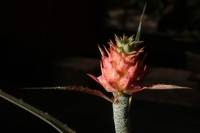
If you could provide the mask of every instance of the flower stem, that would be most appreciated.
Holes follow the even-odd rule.
[[[125,94],[121,96],[120,96],[117,101],[113,103],[113,111],[114,117],[115,129],[116,133],[130,133],[131,131],[130,125],[129,112],[130,103],[131,97],[130,95],[125,95]],[[115,95],[114,96],[115,98]]]

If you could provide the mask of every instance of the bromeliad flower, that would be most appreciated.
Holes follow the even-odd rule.
[[[109,51],[108,49],[104,47],[106,52],[108,56],[106,56],[102,49],[99,47],[100,52],[102,56],[102,61],[100,64],[102,75],[98,77],[97,78],[90,74],[87,74],[91,77],[96,81],[102,85],[106,90],[106,91],[111,92],[116,94],[116,96],[119,96],[123,94],[131,94],[138,91],[142,90],[141,85],[142,82],[145,77],[149,72],[146,70],[146,66],[143,65],[143,64],[145,57],[142,60],[138,57],[141,52],[143,52],[143,48],[138,48],[138,45],[142,42],[134,40],[133,36],[129,37],[128,37],[124,35],[121,39],[121,37],[115,36],[116,45],[111,40],[109,43],[110,47]]]
[[[146,70],[146,66],[143,65],[144,60],[146,56],[146,55],[142,58],[144,59],[139,59],[139,55],[142,51],[143,53],[143,48],[139,48],[139,44],[143,41],[139,41],[141,28],[141,25],[146,5],[145,5],[140,21],[137,33],[135,39],[133,36],[129,37],[123,35],[123,37],[119,37],[115,35],[115,40],[116,44],[114,44],[111,40],[109,43],[110,47],[109,51],[106,47],[104,47],[106,52],[108,56],[106,56],[102,49],[99,47],[100,52],[102,56],[102,62],[100,63],[101,71],[102,75],[96,78],[96,77],[90,74],[88,74],[88,75],[103,86],[106,90],[106,91],[111,92],[114,94],[114,102],[122,95],[126,94],[131,95],[132,93],[140,91],[148,88],[142,88],[141,85],[144,79],[147,75],[150,72]]]

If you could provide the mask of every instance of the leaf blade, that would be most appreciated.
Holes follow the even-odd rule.
[[[140,20],[137,32],[135,39],[136,42],[139,42],[140,37],[141,27],[143,19],[144,14],[146,7],[147,4],[144,5],[146,6],[144,6],[142,14]]]
[[[6,93],[1,90],[0,91],[0,97],[20,107],[29,112],[38,117],[44,121],[46,122],[53,127],[58,131],[61,133],[76,133],[71,129],[67,126],[68,125],[62,123],[53,117],[30,105],[23,101],[24,100],[18,99]]]
[[[164,90],[177,89],[191,89],[193,88],[179,86],[173,85],[159,84],[155,85],[153,85],[148,87],[144,87],[144,89],[155,90]]]
[[[81,87],[75,86],[66,86],[60,87],[60,86],[58,87],[38,87],[24,88],[25,89],[52,89],[65,90],[74,91],[81,92],[85,93],[90,94],[101,97],[107,100],[108,100],[108,101],[113,103],[113,99],[110,98],[105,95],[100,91],[94,90],[87,87],[85,87],[79,86]]]

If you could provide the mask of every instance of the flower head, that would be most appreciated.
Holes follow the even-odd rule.
[[[89,74],[90,78],[91,77],[103,86],[106,90],[106,91],[121,94],[119,93],[131,94],[137,91],[141,90],[141,84],[143,80],[147,74],[146,66],[143,65],[143,64],[145,57],[142,60],[138,57],[141,52],[143,52],[143,48],[138,48],[138,44],[142,43],[139,41],[134,41],[134,40],[133,36],[129,37],[128,37],[124,35],[122,38],[115,36],[116,45],[111,40],[109,43],[110,47],[108,50],[105,46],[104,48],[107,54],[107,57],[103,50],[99,47],[100,52],[102,57],[102,60],[100,64],[102,75],[98,77],[97,78],[92,75]]]

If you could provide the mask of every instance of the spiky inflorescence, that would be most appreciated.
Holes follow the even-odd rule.
[[[100,52],[102,56],[102,61],[100,64],[102,75],[98,77],[97,78],[92,75],[89,74],[90,78],[91,77],[103,86],[108,92],[112,92],[118,95],[118,96],[124,93],[127,94],[131,94],[133,93],[141,90],[141,84],[144,78],[147,74],[146,66],[143,65],[143,64],[145,57],[141,60],[138,57],[141,52],[143,52],[143,48],[138,48],[138,44],[142,42],[138,41],[134,41],[134,40],[133,36],[129,37],[128,37],[124,35],[121,39],[117,36],[115,36],[116,45],[111,40],[109,43],[110,47],[109,51],[106,47],[104,47],[106,52],[108,56],[106,56],[102,49],[99,47]]]

